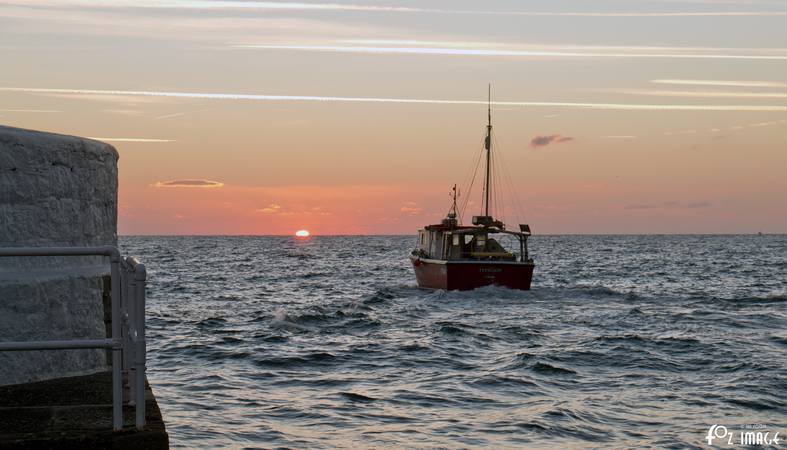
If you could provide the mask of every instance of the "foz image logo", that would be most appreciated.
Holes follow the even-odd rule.
[[[764,430],[768,427],[760,424],[743,426],[744,429],[737,432],[729,431],[726,426],[714,424],[709,429],[705,439],[709,446],[714,445],[714,440],[719,439],[721,444],[749,446],[756,445],[775,445],[780,445],[779,432],[772,433]]]

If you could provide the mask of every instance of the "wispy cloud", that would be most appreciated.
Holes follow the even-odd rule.
[[[743,52],[747,53],[770,52],[783,53],[787,52],[787,48],[769,47],[735,47],[699,46],[633,45],[548,44],[542,43],[517,43],[494,41],[467,41],[445,40],[401,39],[366,39],[353,38],[334,41],[341,44],[408,47],[413,46],[429,47],[484,48],[495,48],[529,50],[575,51],[624,52],[630,51],[641,52]]]
[[[693,4],[716,5],[742,5],[746,6],[753,5],[787,6],[787,2],[778,0],[647,0],[651,2],[682,4]],[[631,0],[620,0],[623,1],[628,2]]]
[[[725,130],[734,131],[739,131],[751,128],[761,128],[770,126],[787,124],[787,119],[780,119],[771,121],[751,123],[747,124],[730,126],[724,129],[720,128],[711,128],[703,131],[713,133],[718,133]],[[688,129],[687,130],[677,131],[667,131],[663,134],[669,136],[696,134],[704,130]]]
[[[161,97],[174,99],[191,98],[218,100],[272,101],[342,102],[357,103],[429,104],[452,105],[487,105],[486,100],[409,99],[403,98],[353,97],[251,94],[143,91],[45,88],[0,87],[0,92],[24,92],[40,94],[56,94],[63,93],[93,95],[98,94]],[[665,104],[609,103],[575,102],[500,101],[492,101],[493,106],[540,107],[578,109],[641,111],[740,111],[763,112],[787,112],[787,106],[781,105],[711,105]]]
[[[490,48],[472,48],[404,46],[392,47],[376,46],[314,45],[279,45],[257,44],[239,44],[232,47],[251,49],[322,52],[343,53],[390,54],[496,57],[551,57],[574,58],[607,58],[670,59],[711,59],[734,60],[766,60],[787,61],[787,55],[777,54],[712,53],[678,53],[660,53],[633,48],[629,51],[591,51],[547,50],[549,49],[536,50],[498,49]]]
[[[688,203],[685,207],[690,209],[694,209],[709,208],[713,206],[710,202],[703,201],[699,202]]]
[[[684,135],[695,134],[699,131],[694,129],[690,129],[688,130],[672,131],[668,131],[664,132],[664,135],[671,136],[680,135]]]
[[[224,186],[224,184],[217,181],[202,179],[181,179],[177,180],[157,182],[152,185],[153,187],[166,188],[219,188]]]
[[[63,6],[117,8],[136,8],[214,10],[247,10],[300,11],[340,11],[390,13],[416,13],[466,15],[495,15],[542,17],[576,17],[601,18],[620,17],[624,18],[639,17],[647,18],[670,17],[762,16],[772,16],[787,15],[786,11],[737,10],[733,11],[545,11],[452,9],[416,7],[410,6],[356,4],[344,3],[317,3],[276,1],[236,1],[224,0],[220,1],[180,0],[117,0],[110,2],[95,0],[63,0],[58,2],[51,0],[28,0],[28,4],[39,6]],[[746,3],[732,3],[738,5],[746,5]]]
[[[572,141],[575,139],[572,137],[557,135],[547,135],[545,136],[537,136],[532,139],[530,145],[531,148],[539,148],[547,146],[554,143],[562,143]]]
[[[698,209],[709,208],[713,206],[712,203],[705,201],[682,203],[674,201],[667,201],[669,202],[655,203],[632,204],[624,206],[624,209],[629,210],[640,210],[663,209]]]
[[[272,203],[265,207],[258,210],[260,212],[266,214],[275,214],[281,211],[282,207],[282,206],[278,204]]]
[[[276,203],[272,203],[265,207],[256,210],[256,212],[272,215],[283,216],[332,216],[333,213],[320,206],[306,207],[302,207],[286,208]]]
[[[603,92],[608,92],[632,95],[638,95],[664,97],[705,98],[748,98],[771,99],[782,99],[787,98],[787,93],[777,92],[742,92],[720,91],[679,91],[659,90],[637,89],[610,89]]]
[[[0,109],[0,112],[13,113],[60,113],[63,111],[58,110],[54,110],[32,109]]]
[[[174,140],[166,139],[137,138],[119,137],[88,137],[88,139],[91,139],[108,142],[119,142],[142,143],[164,143],[175,142]]]
[[[787,83],[782,82],[766,81],[726,80],[699,80],[677,79],[658,79],[656,80],[651,80],[651,83],[677,85],[702,86],[733,87],[747,87],[770,88],[787,88]]]
[[[156,116],[155,118],[156,120],[160,120],[178,117],[182,116],[188,113],[184,112],[176,112],[178,113],[173,113],[162,115]]]
[[[418,215],[423,212],[423,208],[419,207],[416,202],[408,201],[409,202],[404,202],[400,209],[401,213],[409,215]]]
[[[172,113],[161,115],[155,117],[156,120],[164,120],[183,116],[189,114],[207,111],[204,109],[199,109],[201,110],[185,111]]]
[[[17,1],[10,3],[0,0],[0,17],[3,21],[2,32],[19,36],[21,42],[14,45],[15,50],[47,49],[34,39],[21,39],[36,34],[66,36],[101,36],[102,43],[109,37],[117,36],[150,39],[164,39],[168,42],[198,42],[212,47],[217,43],[236,42],[240,40],[259,39],[277,41],[284,35],[321,39],[327,36],[344,38],[393,33],[389,27],[371,25],[363,23],[346,23],[329,18],[299,17],[265,14],[223,14],[216,12],[176,14],[183,11],[142,11],[135,0],[129,7],[122,8],[115,2],[101,0],[84,7],[63,1]],[[68,49],[84,48],[70,45],[64,40],[64,44]]]

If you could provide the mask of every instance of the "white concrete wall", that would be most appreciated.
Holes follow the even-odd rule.
[[[116,245],[117,197],[117,151],[108,144],[81,138],[0,126],[0,246],[73,246]],[[106,336],[101,295],[102,289],[101,276],[109,271],[101,257],[49,257],[45,258],[0,258],[0,341],[15,341],[78,338],[98,338]],[[107,369],[103,350],[69,350],[62,351],[0,352],[0,384],[13,384],[88,373]]]

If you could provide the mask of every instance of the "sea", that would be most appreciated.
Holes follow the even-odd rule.
[[[555,235],[531,237],[530,251],[537,264],[530,292],[489,286],[465,293],[417,289],[408,254],[415,245],[414,236],[214,237],[120,236],[122,253],[138,256],[148,268],[147,312],[148,374],[174,448],[708,448],[708,435],[717,435],[713,445],[728,444],[721,431],[737,437],[738,431],[781,432],[778,448],[787,445],[787,235],[630,235],[621,236]]]

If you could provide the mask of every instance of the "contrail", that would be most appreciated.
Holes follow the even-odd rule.
[[[179,98],[194,98],[220,100],[275,101],[330,102],[396,104],[429,104],[452,105],[487,105],[486,100],[460,100],[354,97],[249,94],[180,92],[144,91],[76,89],[8,87],[0,87],[0,92],[22,92],[44,94],[104,95]],[[787,112],[787,106],[775,105],[697,105],[675,104],[640,104],[618,103],[511,101],[510,101],[492,101],[493,106],[541,107],[608,110],[667,111],[748,111],[771,112]]]

